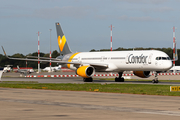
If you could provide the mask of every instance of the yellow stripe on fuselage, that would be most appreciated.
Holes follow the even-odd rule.
[[[81,52],[76,52],[78,53],[74,53],[69,59],[68,62],[71,62],[74,57]],[[70,64],[67,64],[67,67],[70,68]]]

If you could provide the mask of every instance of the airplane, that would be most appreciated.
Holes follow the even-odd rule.
[[[33,72],[34,72],[34,71],[26,69],[20,69],[18,65],[17,66],[17,73],[23,74],[27,75],[25,74],[29,74]]]
[[[173,72],[175,73],[180,72],[180,66],[174,66],[168,71]]]
[[[47,67],[42,70],[45,71],[50,71],[50,69],[53,73],[54,72],[61,70],[61,65],[53,67]]]
[[[4,73],[6,73],[12,71],[11,66],[14,66],[12,65],[4,65],[7,67],[4,67]]]
[[[3,69],[5,68],[1,67],[0,68],[0,81],[3,73]]]
[[[163,71],[165,71],[169,70],[172,66],[172,61],[169,56],[165,53],[161,51],[155,50],[143,50],[123,51],[119,51],[87,52],[79,52],[73,53],[68,45],[66,38],[59,23],[57,23],[59,22],[55,23],[56,27],[58,44],[60,52],[60,56],[57,57],[57,60],[51,60],[51,62],[59,63],[62,67],[66,67],[72,70],[75,70],[76,74],[82,77],[84,82],[92,82],[94,78],[92,78],[96,71],[97,72],[116,72],[120,75],[119,76],[115,78],[115,82],[124,82],[124,78],[122,76],[123,72],[126,71],[133,71],[134,75],[135,75],[142,78],[146,78],[150,77],[150,73],[154,71],[155,71],[155,78],[151,81],[154,83],[158,83],[158,79],[157,74]],[[45,62],[50,62],[50,60],[45,59],[47,60],[39,59],[40,60],[34,59],[11,58],[6,55],[6,54],[3,47],[2,48],[3,50],[5,55],[10,59],[21,60],[38,61]]]

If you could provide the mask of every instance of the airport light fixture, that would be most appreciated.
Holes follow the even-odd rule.
[[[48,29],[50,30],[50,71],[48,72],[52,72],[51,67],[51,33],[52,29]]]
[[[114,28],[114,25],[113,27],[111,23],[111,26],[109,26],[111,29],[111,34],[110,32],[111,40],[111,47],[110,45],[111,48],[111,52],[112,50],[112,28]]]
[[[40,36],[41,32],[38,31],[37,35],[38,33],[38,61],[40,56]],[[41,72],[40,69],[40,61],[39,61],[38,62],[38,72],[36,73],[40,73]]]

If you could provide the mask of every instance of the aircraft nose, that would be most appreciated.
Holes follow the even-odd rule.
[[[172,61],[168,61],[165,65],[166,69],[169,69],[173,67]]]

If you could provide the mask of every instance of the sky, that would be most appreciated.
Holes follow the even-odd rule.
[[[74,52],[87,52],[93,49],[99,50],[100,49],[110,49],[110,37],[111,33],[109,25],[115,26],[112,30],[112,48],[115,49],[119,47],[130,48],[142,47],[147,48],[151,47],[156,48],[164,48],[173,47],[173,32],[172,28],[173,26],[177,27],[176,32],[177,48],[180,49],[180,42],[179,44],[180,36],[179,32],[180,30],[180,15],[179,17],[180,9],[180,0],[0,0],[0,45],[3,46],[8,55],[19,53],[26,55],[38,51],[38,36],[37,32],[40,31],[40,52],[49,53],[50,49],[50,38],[51,40],[51,51],[55,50],[59,51],[56,32],[55,23],[58,22],[60,23],[70,48]],[[0,54],[4,54],[2,50],[0,50]],[[51,33],[49,29],[52,29]]]

